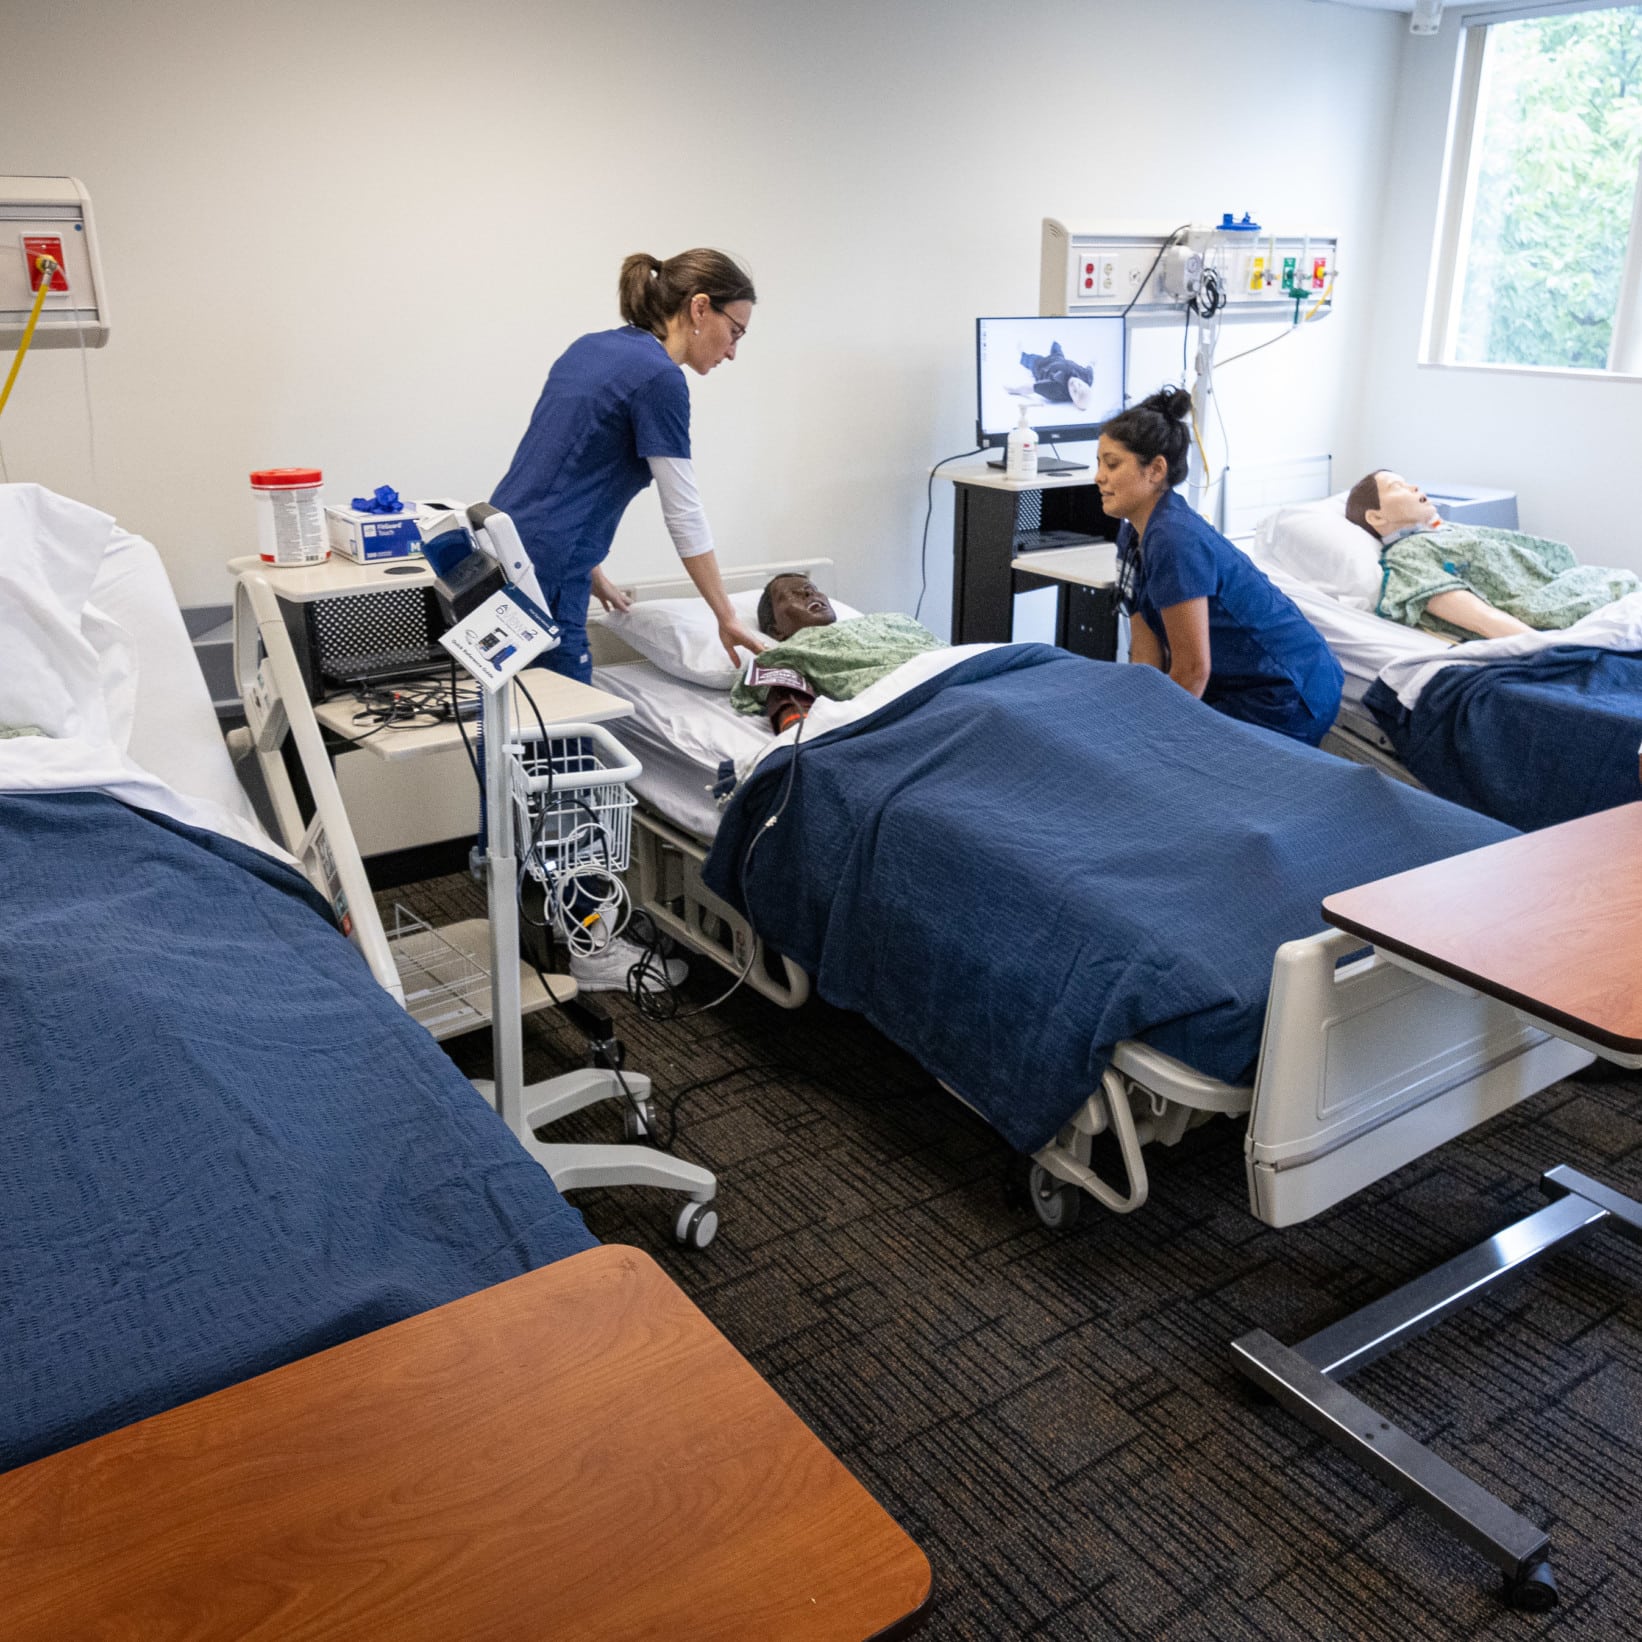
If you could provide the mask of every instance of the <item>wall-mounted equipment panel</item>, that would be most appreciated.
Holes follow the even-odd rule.
[[[1263,314],[1274,317],[1332,306],[1338,244],[1335,235],[1278,233],[1255,227],[1196,225],[1183,229],[1122,224],[1076,228],[1047,217],[1042,226],[1039,311],[1043,316],[1123,312],[1142,314],[1176,311],[1198,297],[1208,273],[1224,294],[1220,309],[1228,314]]]
[[[37,347],[100,347],[108,341],[109,321],[88,193],[77,179],[66,177],[0,177],[0,347],[17,348],[27,325],[42,278],[42,257],[55,264],[31,345]]]

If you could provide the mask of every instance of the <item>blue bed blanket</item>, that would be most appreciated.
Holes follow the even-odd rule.
[[[1517,659],[1445,667],[1427,682],[1411,712],[1381,680],[1374,681],[1364,699],[1404,764],[1430,791],[1529,831],[1642,798],[1637,756],[1642,742],[1642,654],[1572,646],[1551,648]]]
[[[1213,712],[1153,669],[1088,661],[1045,646],[1018,645],[970,657],[870,716],[800,748],[789,804],[773,828],[762,825],[780,806],[792,755],[769,755],[728,805],[704,872],[709,887],[746,913],[763,938],[809,971],[824,999],[862,1013],[1024,1151],[1046,1145],[1095,1087],[1118,1041],[1139,1037],[1212,1077],[1243,1082],[1256,1059],[1275,949],[1323,928],[1319,902],[1329,893],[1509,836],[1509,829],[1347,762]]]
[[[0,1107],[0,1469],[12,1467],[594,1245],[580,1218],[428,1035],[385,995],[299,876],[258,853],[88,793],[0,796]]]

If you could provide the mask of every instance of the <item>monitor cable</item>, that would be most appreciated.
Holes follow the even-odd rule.
[[[926,513],[921,536],[920,563],[920,590],[914,613],[914,619],[918,620],[927,590],[927,542],[933,507],[933,481],[938,470],[951,462],[982,453],[987,447],[978,445],[972,448],[940,460],[929,470],[926,489]]]

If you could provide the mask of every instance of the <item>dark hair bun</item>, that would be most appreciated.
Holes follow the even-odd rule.
[[[1187,414],[1191,405],[1191,394],[1182,387],[1165,387],[1146,398],[1139,408],[1155,412],[1172,421],[1182,420]]]

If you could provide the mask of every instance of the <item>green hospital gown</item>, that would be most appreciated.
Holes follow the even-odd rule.
[[[789,668],[803,675],[816,695],[842,701],[854,698],[899,666],[918,655],[944,647],[934,634],[908,616],[892,613],[866,615],[821,626],[804,627],[756,658],[764,666]],[[749,686],[743,676],[732,689],[731,702],[739,712],[761,714],[769,686]]]
[[[1508,530],[1477,526],[1447,525],[1436,531],[1421,531],[1399,539],[1382,552],[1383,583],[1377,613],[1388,619],[1463,640],[1479,635],[1428,613],[1429,600],[1448,591],[1467,590],[1534,629],[1561,629],[1638,588],[1637,576],[1628,571],[1580,565],[1566,545]]]

